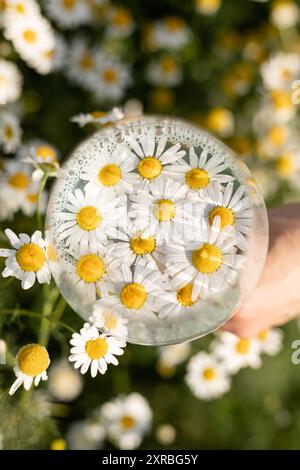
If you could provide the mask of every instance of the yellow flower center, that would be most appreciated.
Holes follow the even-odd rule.
[[[230,112],[228,110],[221,108],[214,108],[209,114],[207,120],[207,124],[209,129],[213,131],[219,132],[228,128],[231,124],[232,117]]]
[[[77,273],[80,278],[87,283],[94,283],[100,280],[103,276],[105,272],[105,264],[101,257],[95,254],[82,255],[77,262]]]
[[[25,5],[22,3],[17,3],[14,7],[14,8],[17,13],[24,14],[26,11]]]
[[[174,16],[170,16],[166,18],[165,18],[164,22],[168,29],[172,32],[177,32],[181,30],[183,28],[184,24],[183,20],[179,17]]]
[[[112,23],[116,26],[119,27],[123,27],[128,25],[131,21],[131,17],[130,13],[126,10],[122,8],[118,8],[112,19]]]
[[[294,169],[294,161],[293,154],[285,154],[277,159],[276,164],[276,169],[279,175],[283,177],[287,177],[291,175]]]
[[[177,300],[181,305],[185,307],[189,307],[193,305],[195,303],[191,298],[193,286],[191,283],[190,283],[177,290]]]
[[[282,78],[287,81],[291,79],[293,76],[293,75],[290,69],[286,68],[283,68],[281,71]]]
[[[23,32],[23,37],[25,41],[31,44],[35,43],[37,40],[37,34],[34,30],[28,29]]]
[[[9,125],[7,125],[4,129],[4,135],[6,139],[11,140],[14,136],[13,128]]]
[[[96,207],[90,206],[86,206],[82,208],[78,211],[77,218],[77,222],[80,227],[84,230],[89,231],[95,230],[101,223],[102,218],[100,213],[99,212]]]
[[[258,337],[259,341],[263,341],[262,342],[266,340],[269,334],[269,330],[264,330],[260,332],[257,337]]]
[[[223,258],[221,250],[216,246],[212,244],[205,243],[199,249],[192,251],[192,262],[195,268],[200,272],[208,274],[214,272],[219,269],[223,262]]]
[[[92,56],[90,55],[92,54],[85,53],[81,58],[79,63],[80,67],[84,70],[88,70],[92,69],[94,65],[94,61]]]
[[[65,9],[69,9],[67,10],[73,9],[76,3],[76,0],[63,0],[62,2]]]
[[[47,248],[47,252],[48,260],[52,262],[57,262],[58,260],[58,255],[55,246],[53,244],[49,244]]]
[[[104,70],[103,75],[103,79],[107,82],[111,84],[112,83],[116,82],[118,78],[118,74],[116,70],[111,68],[107,68],[109,69]]]
[[[168,74],[174,72],[177,68],[177,64],[175,60],[173,58],[169,57],[164,57],[160,59],[160,64],[163,71]]]
[[[287,132],[285,128],[279,126],[275,126],[270,129],[268,134],[268,138],[271,144],[275,147],[281,147],[285,144],[287,137]]]
[[[162,170],[162,165],[160,161],[160,160],[155,157],[151,156],[147,156],[149,157],[146,157],[140,161],[137,168],[138,172],[143,178],[151,180],[157,177],[161,174]]]
[[[153,252],[155,248],[156,244],[156,241],[154,237],[142,238],[141,236],[137,236],[133,238],[132,238],[130,242],[130,245],[131,249],[135,254],[140,255],[149,254]]]
[[[290,93],[287,92],[282,90],[273,90],[271,93],[271,97],[275,108],[276,110],[289,109],[293,107],[293,104],[291,98]]]
[[[67,445],[65,440],[61,438],[57,438],[52,441],[50,445],[50,450],[58,451],[65,450],[66,450]]]
[[[173,202],[167,199],[160,199],[162,200],[158,200],[155,204],[154,211],[154,215],[159,222],[167,222],[172,220],[175,216],[176,212],[176,208]]]
[[[97,360],[101,358],[107,354],[108,350],[108,344],[106,339],[104,338],[96,338],[98,339],[86,341],[85,349],[87,354],[91,360]]]
[[[115,315],[113,313],[109,312],[105,312],[104,315],[105,322],[104,323],[104,327],[107,329],[112,330],[116,328],[117,324],[117,319]]]
[[[31,203],[33,204],[37,203],[38,199],[38,193],[30,193],[26,195],[26,199]]]
[[[102,167],[98,174],[98,178],[101,184],[105,186],[115,186],[120,180],[122,175],[121,172],[120,168],[115,164],[109,164]]]
[[[235,217],[233,213],[229,208],[221,206],[217,206],[209,212],[209,219],[210,225],[212,225],[214,220],[214,218],[218,216],[220,219],[220,223],[221,229],[223,229],[227,226],[233,225],[235,221]]]
[[[185,178],[186,183],[189,187],[190,189],[195,190],[199,190],[204,188],[208,185],[209,181],[209,176],[207,171],[203,169],[195,168],[193,168],[186,173]]]
[[[121,419],[121,424],[122,428],[126,429],[127,430],[132,429],[135,425],[135,420],[132,416],[128,415],[124,415]]]
[[[44,250],[36,244],[32,243],[28,243],[21,246],[17,251],[16,255],[16,259],[20,267],[23,271],[30,272],[37,272],[44,265],[46,258]]]
[[[216,377],[216,373],[215,369],[211,367],[208,367],[204,369],[202,373],[202,376],[205,380],[210,381],[214,380]]]
[[[28,177],[25,173],[19,172],[16,173],[10,176],[8,181],[10,185],[18,189],[24,189],[28,187],[30,182]]]
[[[236,344],[236,351],[238,354],[245,355],[249,352],[250,346],[250,340],[246,338],[240,338]]]
[[[38,344],[28,344],[20,349],[17,355],[17,361],[19,369],[25,374],[29,376],[36,376],[44,372],[48,368],[50,361],[48,353],[45,347]]]
[[[196,0],[196,5],[198,10],[204,13],[208,14],[212,14],[218,10],[221,4],[221,1],[223,0]]]
[[[95,119],[103,118],[107,113],[103,111],[95,111],[91,113],[91,116]]]
[[[121,293],[120,297],[121,301],[127,308],[132,309],[140,309],[144,304],[146,300],[147,296],[146,290],[145,290],[144,286],[138,283],[130,283],[123,287]]]
[[[49,160],[54,163],[57,162],[57,154],[55,150],[51,147],[47,145],[41,145],[36,148],[36,151],[37,157],[43,160]]]

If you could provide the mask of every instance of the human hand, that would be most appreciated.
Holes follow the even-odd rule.
[[[230,331],[241,337],[251,337],[256,335],[261,331],[275,325],[282,325],[300,313],[300,204],[291,204],[279,208],[268,210],[270,237],[269,251],[264,269],[257,286],[234,316],[222,328]]]

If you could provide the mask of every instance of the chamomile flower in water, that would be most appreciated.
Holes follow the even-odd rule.
[[[169,146],[166,138],[163,137],[156,142],[154,134],[148,134],[138,140],[133,137],[129,138],[128,141],[129,146],[133,155],[139,159],[136,169],[142,181],[146,183],[152,181],[158,181],[164,174],[165,166],[172,163],[177,162],[182,160],[185,154],[185,150],[182,149],[180,144],[177,144]]]
[[[156,262],[162,261],[159,253],[155,235],[146,229],[140,230],[129,220],[125,230],[120,230],[115,234],[117,239],[112,244],[109,249],[109,251],[112,257],[120,261],[120,263],[124,262],[130,266],[140,259],[145,261],[149,264],[156,266]]]
[[[100,111],[96,111],[89,113],[81,113],[72,117],[71,122],[77,123],[81,128],[88,124],[92,123],[104,125],[110,123],[116,122],[124,117],[124,114],[120,108],[115,107],[110,111],[106,112]]]
[[[239,248],[245,250],[247,246],[247,237],[250,233],[252,217],[251,207],[249,199],[245,193],[245,188],[241,185],[234,193],[234,182],[229,183],[223,188],[220,183],[216,182],[207,189],[207,198],[206,215],[211,226],[215,218],[220,217],[220,227],[222,231],[226,227],[234,227],[237,239],[236,244]]]
[[[149,83],[156,86],[173,87],[177,86],[182,82],[183,76],[182,68],[180,63],[173,57],[169,55],[164,55],[157,59],[153,59],[149,64],[146,70],[146,76]]]
[[[106,36],[112,39],[122,39],[128,37],[133,31],[135,26],[133,18],[130,11],[120,6],[113,6],[109,8],[107,17]]]
[[[126,396],[121,395],[115,399],[102,405],[99,415],[101,422],[103,425],[108,437],[115,445],[121,449],[136,449],[141,443],[144,436],[150,429],[152,422],[152,411],[146,399],[141,395],[137,393],[132,393]]]
[[[22,131],[20,125],[19,118],[14,114],[5,110],[4,112],[0,113],[0,143],[5,153],[11,153],[17,150],[20,144],[21,140]],[[0,100],[1,102],[1,95]],[[1,82],[1,76],[0,79]]]
[[[159,319],[175,319],[181,316],[187,315],[198,310],[201,299],[192,300],[193,283],[184,283],[181,281],[178,283],[175,278],[170,285],[171,289],[170,292],[172,299],[169,304],[165,306],[163,310],[159,314]]]
[[[105,333],[112,335],[118,338],[122,338],[126,340],[128,334],[128,330],[127,325],[128,321],[113,310],[100,305],[96,302],[94,307],[93,314],[89,319],[92,324]]]
[[[157,242],[160,243],[178,239],[179,240],[184,237],[190,240],[199,237],[200,225],[200,215],[197,207],[193,205],[193,201],[186,200],[186,188],[178,183],[170,179],[166,180],[160,178],[159,180],[150,183],[149,187],[145,187],[130,195],[132,203],[129,213],[129,217],[133,219],[136,226],[141,230],[148,229],[151,233],[155,233]]]
[[[223,172],[227,169],[227,163],[220,161],[220,159],[209,154],[208,150],[204,148],[200,151],[195,151],[194,147],[190,147],[189,153],[188,162],[182,160],[166,168],[167,175],[179,182],[188,190],[191,195],[197,195],[201,196],[205,194],[206,189],[210,187],[213,182],[226,183],[234,180],[234,177]]]
[[[238,269],[242,261],[242,256],[236,253],[236,238],[233,230],[229,229],[220,230],[220,218],[216,216],[210,228],[207,224],[203,224],[201,238],[197,241],[185,244],[181,243],[168,243],[164,248],[167,266],[167,273],[178,282],[183,283],[188,283],[193,282],[192,294],[191,296],[192,300],[196,300],[199,295],[205,297],[221,291],[236,282],[238,277]]]
[[[25,289],[32,287],[36,280],[40,283],[49,283],[51,278],[46,255],[45,246],[45,242],[40,231],[36,231],[31,237],[23,232],[17,236],[11,229],[6,229],[5,233],[9,240],[13,248],[11,249],[0,249],[0,256],[6,258],[4,271],[2,272],[2,276],[5,277],[13,276],[22,281],[22,288]]]
[[[47,0],[46,5],[47,11],[50,17],[62,28],[76,28],[81,25],[89,22],[91,18],[90,15],[90,10],[88,4],[85,0]]]
[[[93,251],[89,250],[77,250],[74,254],[73,262],[69,261],[65,263],[66,279],[68,283],[74,287],[77,294],[81,295],[85,302],[94,302],[97,296],[100,297],[107,295],[112,291],[112,283],[108,272],[110,260],[107,255],[105,249],[99,246],[97,250]]]
[[[155,47],[159,49],[174,50],[179,50],[186,46],[190,40],[191,36],[191,32],[189,28],[185,22],[181,17],[175,16],[168,16],[164,18],[155,22],[152,31],[152,37],[151,39]]]
[[[190,359],[187,368],[186,382],[196,397],[200,399],[207,400],[215,399],[225,394],[230,388],[230,377],[223,367],[213,356],[203,352],[199,352]]]
[[[39,344],[28,344],[19,350],[16,359],[16,365],[14,369],[17,378],[9,390],[9,394],[13,395],[19,387],[23,385],[25,390],[29,390],[33,383],[36,387],[41,381],[47,380],[47,374],[46,370],[48,369],[50,362],[49,354],[45,347]]]
[[[70,362],[74,362],[75,369],[80,369],[81,374],[85,374],[90,369],[92,377],[96,377],[98,373],[103,374],[107,371],[107,367],[109,364],[118,365],[118,359],[114,356],[119,356],[123,354],[123,349],[126,345],[125,341],[112,336],[108,336],[104,334],[100,334],[97,328],[85,322],[84,326],[79,333],[74,333],[70,342],[71,346],[69,360]]]
[[[155,312],[159,311],[170,299],[167,293],[163,290],[166,283],[166,279],[158,270],[154,270],[151,264],[150,266],[139,260],[132,271],[125,263],[111,271],[110,276],[113,285],[113,289],[107,296],[103,296],[98,302],[99,305],[113,309],[124,317],[133,320],[141,321],[156,320],[156,316]]]
[[[22,76],[19,70],[16,65],[12,62],[0,58],[0,105],[4,105],[15,101],[19,98],[21,94],[22,82]]]
[[[255,369],[259,368],[261,365],[260,350],[260,345],[258,339],[241,338],[229,332],[222,332],[217,335],[217,339],[213,342],[211,346],[213,354],[222,362],[222,365],[228,373],[233,374],[237,373],[242,368],[247,367],[251,367]]]
[[[65,240],[65,244],[71,252],[75,252],[79,249],[84,250],[90,249],[95,251],[106,240],[108,235],[113,233],[122,221],[120,215],[120,200],[114,193],[105,191],[102,189],[85,186],[84,190],[77,188],[74,193],[70,195],[64,211],[60,215],[61,224],[59,230],[59,240]]]
[[[256,338],[259,343],[261,352],[262,352],[268,355],[273,356],[277,355],[281,350],[283,346],[283,340],[284,334],[282,330],[278,328],[273,328],[261,331],[256,337]]]
[[[129,193],[133,191],[133,185],[139,180],[138,175],[133,172],[138,163],[138,158],[129,152],[126,146],[117,146],[115,150],[111,153],[102,150],[95,163],[94,161],[85,169],[81,175],[81,179],[88,182],[88,185],[95,189],[100,188],[107,191],[119,194]]]

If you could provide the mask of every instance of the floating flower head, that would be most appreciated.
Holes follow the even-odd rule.
[[[18,388],[22,385],[24,386],[25,390],[29,390],[33,383],[36,387],[42,379],[43,382],[48,379],[46,370],[48,369],[50,362],[49,354],[45,347],[39,344],[28,344],[19,350],[16,359],[17,363],[14,369],[17,378],[9,390],[10,395],[14,394]]]
[[[72,117],[71,122],[77,123],[81,128],[88,124],[91,123],[103,125],[116,122],[124,117],[124,113],[122,112],[121,108],[115,107],[111,111],[107,112],[101,111],[96,111],[86,114],[82,113]]]
[[[126,340],[128,333],[127,323],[128,323],[127,319],[122,317],[116,312],[113,309],[100,305],[96,302],[94,309],[93,314],[89,319],[92,324],[105,333],[109,335]]]

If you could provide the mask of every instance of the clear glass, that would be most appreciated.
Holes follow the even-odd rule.
[[[177,315],[160,319],[160,312],[155,312],[155,318],[147,318],[136,313],[122,314],[128,321],[128,342],[145,345],[162,345],[173,344],[201,337],[220,327],[237,309],[254,288],[259,278],[265,262],[268,244],[268,225],[265,205],[254,179],[248,169],[230,149],[207,132],[189,123],[179,119],[150,116],[143,116],[137,118],[120,121],[114,125],[108,126],[95,133],[80,144],[72,153],[62,168],[59,176],[53,188],[46,216],[46,231],[49,245],[50,261],[53,276],[63,296],[70,305],[83,319],[87,320],[93,312],[95,300],[91,301],[89,297],[73,278],[68,275],[66,266],[76,263],[76,253],[72,254],[66,245],[66,239],[61,239],[61,214],[67,211],[66,207],[72,195],[77,188],[83,188],[86,182],[80,178],[87,169],[100,164],[102,151],[110,154],[119,146],[130,146],[130,139],[134,138],[136,142],[145,142],[149,136],[154,136],[156,141],[163,137],[167,139],[166,149],[178,143],[187,152],[183,160],[188,163],[188,156],[191,146],[199,156],[205,150],[209,162],[212,157],[225,165],[220,174],[231,175],[234,179],[235,188],[243,186],[250,216],[246,237],[247,247],[242,251],[237,247],[236,254],[242,254],[242,263],[236,271],[236,279],[220,291],[201,298],[190,310],[186,309]],[[196,204],[202,211],[204,203],[199,200]],[[115,243],[119,240],[111,238],[109,243]],[[156,268],[164,271],[165,267],[161,265]]]

